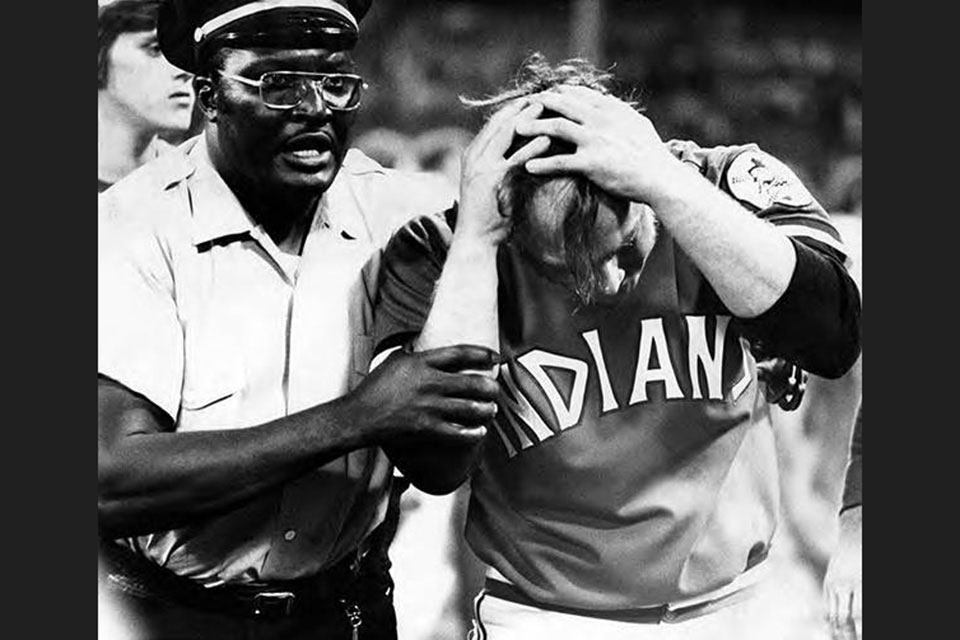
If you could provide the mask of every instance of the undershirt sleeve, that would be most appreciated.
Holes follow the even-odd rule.
[[[809,372],[830,379],[839,378],[852,367],[860,353],[860,296],[856,284],[838,257],[815,246],[816,242],[790,236],[796,250],[797,261],[790,283],[780,299],[768,310],[755,318],[735,320],[743,334],[755,344],[760,352],[789,360]]]

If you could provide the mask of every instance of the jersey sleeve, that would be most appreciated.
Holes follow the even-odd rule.
[[[717,181],[721,188],[762,219],[782,230],[792,241],[797,257],[795,270],[786,291],[770,309],[755,318],[737,320],[742,332],[766,355],[786,358],[811,373],[834,379],[844,374],[854,363],[860,352],[860,296],[858,287],[849,272],[850,260],[841,236],[828,215],[790,168],[754,144],[728,150]]]
[[[723,189],[742,204],[755,212],[758,217],[769,222],[791,237],[837,259],[842,263],[846,262],[848,252],[841,236],[825,210],[816,200],[799,178],[787,165],[752,144],[734,148],[725,160],[720,183]]]
[[[841,511],[854,507],[862,505],[862,405],[858,412],[854,428],[851,445],[851,457],[847,469],[843,493]]]
[[[176,309],[172,274],[158,238],[141,229],[101,220],[99,232],[98,275],[98,373],[117,382],[148,399],[176,420],[179,409],[183,371],[183,336]]]
[[[423,327],[432,303],[434,290],[439,279],[451,243],[457,208],[453,207],[442,213],[415,218],[397,231],[388,242],[382,257],[380,279],[374,304],[373,339],[374,355],[407,343],[418,335]]]

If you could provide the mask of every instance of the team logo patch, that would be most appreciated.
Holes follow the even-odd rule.
[[[780,161],[765,152],[750,150],[739,154],[730,165],[726,174],[726,181],[730,193],[739,200],[753,205],[759,209],[765,209],[776,204],[792,207],[802,207],[810,205],[813,201],[813,197],[792,170]]]

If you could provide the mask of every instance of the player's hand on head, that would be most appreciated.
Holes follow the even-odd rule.
[[[505,158],[514,139],[515,127],[520,122],[538,117],[542,110],[541,105],[526,98],[521,98],[509,103],[490,118],[468,147],[463,152],[461,166],[460,198],[456,233],[498,243],[507,237],[510,226],[509,214],[499,206],[499,192],[505,176],[511,168],[523,165],[526,161],[546,151],[549,145],[549,138],[537,136]]]
[[[576,146],[574,153],[531,159],[524,165],[531,174],[572,173],[582,174],[610,194],[639,202],[650,202],[680,165],[664,144],[651,121],[629,104],[615,97],[581,86],[561,86],[535,95],[532,99],[561,116],[532,120],[525,120],[518,124],[517,133],[526,136],[547,136],[565,141]]]
[[[488,348],[472,345],[456,345],[414,353],[400,350],[394,353],[368,375],[365,379],[345,400],[348,412],[370,429],[374,439],[389,443],[414,443],[423,439],[477,442],[485,436],[487,423],[496,415],[496,401],[499,391],[498,383],[489,376],[468,371],[490,370],[498,362],[498,355]]]

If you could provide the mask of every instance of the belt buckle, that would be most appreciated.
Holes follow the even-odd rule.
[[[296,598],[294,593],[286,591],[279,592],[262,592],[253,597],[253,615],[258,616],[272,617],[279,616],[286,616],[291,614],[294,602]]]

